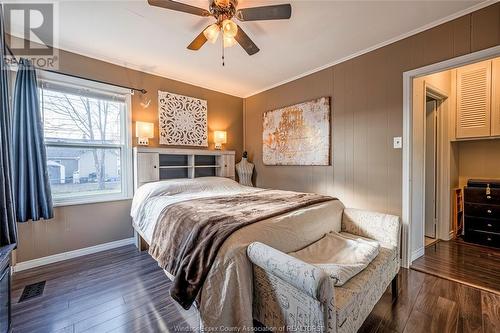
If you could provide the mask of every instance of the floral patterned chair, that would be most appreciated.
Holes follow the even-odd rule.
[[[280,331],[313,332],[356,332],[362,324],[391,282],[393,297],[397,297],[397,276],[400,266],[400,220],[397,216],[346,208],[343,213],[340,230],[334,230],[375,240],[380,243],[380,251],[377,257],[361,272],[339,287],[334,287],[334,282],[330,276],[319,267],[309,264],[264,244],[256,242],[249,245],[247,254],[254,267],[253,317],[267,327]]]

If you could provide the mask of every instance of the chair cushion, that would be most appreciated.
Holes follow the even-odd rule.
[[[307,247],[297,251],[288,254],[303,261],[319,267],[329,274],[334,280],[335,286],[342,286],[348,281],[367,267],[374,258],[378,255],[380,246],[378,242],[358,236],[352,236],[346,233],[330,232],[320,239]]]
[[[399,270],[400,264],[396,248],[391,248],[381,247],[378,256],[361,272],[349,280],[347,283],[340,287],[335,287],[335,304],[337,316],[337,320],[338,332],[356,332],[381,297],[396,274]]]

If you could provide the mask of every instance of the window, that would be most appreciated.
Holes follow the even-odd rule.
[[[54,205],[63,205],[117,200],[129,198],[131,194],[131,148],[129,128],[130,92],[125,89],[51,73],[41,72],[40,99],[47,156],[47,164]]]

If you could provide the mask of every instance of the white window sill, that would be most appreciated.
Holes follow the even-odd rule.
[[[100,198],[94,198],[96,197],[88,198],[73,198],[64,200],[60,199],[56,200],[53,199],[53,207],[62,207],[80,205],[89,205],[109,202],[120,201],[132,200],[134,198],[131,196],[125,196],[121,195],[119,196],[104,196]]]

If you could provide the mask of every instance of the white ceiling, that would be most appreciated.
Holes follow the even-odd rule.
[[[270,4],[291,2],[292,6],[292,19],[285,21],[244,22],[239,24],[262,50],[254,56],[248,56],[241,47],[235,46],[226,50],[226,67],[221,66],[221,45],[207,43],[198,53],[185,48],[203,28],[212,23],[213,18],[205,18],[149,6],[146,0],[120,1],[87,1],[59,1],[59,48],[136,69],[238,96],[245,97],[287,81],[363,51],[437,23],[444,19],[478,5],[481,1],[335,1],[240,0],[240,8]],[[184,2],[204,8],[208,8],[208,0],[183,0]]]

